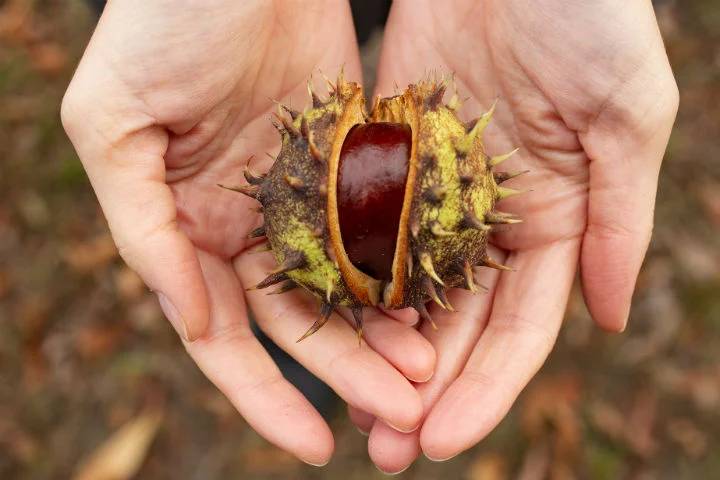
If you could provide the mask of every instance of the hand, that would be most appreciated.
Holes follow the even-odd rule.
[[[418,387],[428,414],[420,431],[408,435],[390,430],[367,413],[351,408],[351,416],[362,429],[370,430],[369,451],[374,462],[385,472],[397,472],[407,467],[421,450],[431,459],[445,460],[476,444],[496,426],[551,351],[564,314],[567,298],[579,265],[586,304],[598,325],[613,332],[625,329],[634,284],[651,235],[658,171],[678,105],[678,94],[650,3],[606,0],[592,2],[547,0],[539,1],[397,0],[393,5],[386,31],[379,69],[378,89],[383,95],[392,92],[392,85],[415,81],[432,69],[454,72],[461,96],[471,95],[462,112],[474,118],[499,98],[497,111],[483,138],[488,152],[494,155],[519,147],[521,151],[498,169],[531,171],[510,183],[515,189],[531,188],[531,192],[502,202],[499,208],[519,214],[525,222],[496,233],[492,241],[513,272],[486,271],[480,282],[491,288],[489,294],[473,296],[463,291],[453,291],[451,301],[460,313],[431,312],[441,330],[421,329],[434,346],[439,357],[434,378]]]
[[[347,77],[359,79],[359,65],[349,8],[344,2],[260,1],[145,2],[126,0],[108,4],[63,102],[62,119],[92,182],[122,257],[158,295],[164,312],[181,336],[190,355],[260,434],[310,464],[326,464],[333,450],[333,438],[327,425],[305,398],[287,382],[249,329],[245,301],[255,313],[258,324],[274,341],[332,387],[344,400],[405,431],[416,428],[422,415],[421,399],[405,377],[422,381],[432,374],[435,354],[427,341],[414,329],[375,310],[366,316],[365,337],[371,348],[359,347],[353,329],[336,315],[321,331],[298,345],[295,341],[319,315],[309,296],[297,292],[269,298],[263,291],[244,295],[244,289],[259,282],[274,265],[268,254],[248,254],[247,234],[262,222],[250,198],[218,188],[216,183],[241,183],[243,167],[250,154],[279,150],[279,137],[271,126],[268,113],[275,108],[272,98],[302,106],[307,98],[305,81],[319,68],[334,72],[344,63]],[[270,161],[261,156],[252,162],[255,171],[268,169]]]

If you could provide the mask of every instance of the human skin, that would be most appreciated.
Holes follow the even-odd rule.
[[[433,459],[446,459],[479,442],[499,421],[552,349],[575,272],[580,265],[586,302],[598,325],[613,332],[624,329],[634,283],[649,240],[659,165],[677,106],[677,93],[649,1],[628,3],[616,1],[396,1],[388,24],[379,71],[379,91],[390,94],[393,85],[414,82],[432,68],[454,72],[461,94],[470,96],[462,114],[475,117],[499,97],[497,112],[486,134],[486,148],[492,154],[521,149],[503,168],[532,170],[512,185],[533,191],[500,207],[518,213],[526,221],[494,236],[497,252],[516,272],[486,271],[480,282],[492,288],[487,295],[474,297],[460,290],[450,294],[458,313],[432,312],[441,330],[413,329],[376,311],[369,315],[365,334],[370,348],[358,349],[353,329],[337,316],[316,334],[297,346],[293,341],[315,320],[317,307],[301,292],[275,297],[242,290],[260,280],[273,263],[267,254],[247,255],[247,233],[261,222],[250,200],[219,189],[214,184],[240,182],[245,159],[254,153],[253,170],[263,171],[270,165],[261,152],[277,152],[278,140],[267,119],[275,98],[299,107],[305,104],[304,81],[319,68],[334,73],[344,63],[347,78],[360,80],[357,51],[347,4],[335,1],[229,2],[225,1],[143,2],[127,0],[108,5],[63,103],[62,119],[93,184],[123,258],[161,298],[161,305],[200,368],[223,391],[253,427],[271,441],[311,464],[325,464],[334,449],[331,432],[315,410],[283,377],[249,331],[245,310],[250,306],[263,330],[352,404],[351,417],[363,430],[370,430],[369,451],[374,462],[387,473],[405,469],[421,451]],[[419,426],[425,412],[423,427],[410,435],[397,432]],[[398,319],[412,322],[413,315],[401,314]]]
[[[66,94],[61,113],[63,123],[76,148],[96,192],[121,256],[160,298],[160,304],[198,366],[261,435],[311,465],[325,464],[333,452],[333,438],[328,426],[311,404],[285,379],[249,329],[247,309],[253,310],[259,328],[349,402],[406,432],[417,427],[422,416],[421,398],[408,379],[423,381],[432,375],[435,355],[428,341],[407,322],[409,315],[401,313],[392,318],[378,310],[366,309],[365,344],[359,348],[353,328],[337,313],[321,331],[297,345],[296,340],[317,318],[318,307],[309,296],[297,291],[278,296],[244,290],[260,281],[274,265],[270,254],[249,254],[248,233],[263,222],[253,201],[216,185],[242,183],[242,172],[251,154],[253,170],[264,171],[271,164],[263,152],[279,151],[279,136],[271,125],[269,114],[276,109],[274,98],[300,108],[308,102],[306,80],[319,69],[334,73],[344,64],[346,77],[360,81],[358,54],[348,4],[331,0],[309,3],[301,1],[153,1],[125,0],[108,4]]]
[[[436,372],[431,381],[417,385],[427,414],[422,428],[408,435],[387,428],[366,412],[350,407],[350,416],[361,429],[369,432],[369,454],[380,469],[391,474],[406,469],[422,450],[429,459],[446,460],[479,442],[501,421],[518,395],[550,353],[562,321],[569,292],[578,268],[586,304],[597,325],[615,333],[625,329],[635,282],[650,239],[659,168],[678,106],[678,93],[649,0],[628,3],[621,0],[503,0],[435,2],[431,0],[395,0],[387,25],[379,67],[378,91],[386,95],[398,84],[413,82],[431,69],[453,72],[461,97],[470,97],[461,113],[474,118],[498,99],[497,111],[483,138],[489,154],[501,154],[519,146],[519,152],[499,169],[531,171],[508,184],[530,192],[501,202],[500,209],[518,214],[525,221],[493,235],[492,242],[513,272],[485,272],[482,281],[491,291],[474,297],[463,291],[451,292],[451,302],[459,312],[449,314],[436,308],[431,314],[441,329],[420,328],[438,352]]]

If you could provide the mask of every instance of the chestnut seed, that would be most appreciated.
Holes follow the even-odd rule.
[[[356,125],[348,132],[342,147],[339,162],[337,189],[339,223],[344,246],[350,260],[357,268],[376,279],[390,281],[392,276],[392,265],[403,203],[412,139],[411,128],[407,125],[395,123],[380,122]]]

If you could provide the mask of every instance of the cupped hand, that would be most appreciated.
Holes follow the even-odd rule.
[[[461,112],[469,118],[477,116],[498,99],[497,110],[483,137],[487,152],[495,156],[519,147],[519,153],[496,169],[530,172],[507,183],[530,192],[501,202],[498,208],[518,214],[525,222],[495,231],[492,240],[497,256],[515,271],[484,271],[478,280],[489,288],[489,293],[473,296],[464,291],[452,291],[451,301],[459,313],[431,312],[440,330],[421,328],[438,353],[436,373],[429,382],[418,385],[427,415],[421,430],[405,435],[373,420],[372,414],[351,407],[351,416],[361,429],[370,430],[369,449],[372,459],[385,472],[397,472],[407,467],[422,450],[430,459],[445,460],[476,444],[495,427],[549,354],[556,339],[576,271],[579,267],[585,300],[596,324],[612,332],[625,329],[635,281],[650,239],[659,167],[677,109],[678,95],[650,2],[529,0],[449,1],[399,0],[394,3],[387,26],[379,68],[378,93],[392,93],[392,85],[413,82],[430,71],[453,72],[461,97],[470,96]]]
[[[248,233],[262,222],[251,199],[216,187],[218,183],[241,184],[246,160],[251,154],[279,151],[279,137],[268,120],[276,99],[301,108],[307,99],[306,81],[318,68],[335,73],[344,63],[347,77],[360,79],[357,49],[348,5],[337,1],[228,1],[145,2],[129,0],[108,3],[62,104],[62,121],[80,156],[96,192],[121,255],[159,297],[163,311],[180,334],[190,355],[259,433],[310,464],[326,464],[333,450],[332,434],[320,415],[282,375],[250,331],[246,309],[251,308],[260,327],[277,343],[328,384],[349,403],[406,432],[417,426],[423,413],[420,397],[406,378],[423,381],[433,373],[434,351],[418,331],[375,310],[366,315],[365,337],[369,345],[359,348],[352,327],[337,317],[300,345],[294,342],[317,318],[317,306],[302,292],[270,297],[256,291],[245,293],[244,289],[259,282],[274,265],[269,253],[249,254]],[[251,167],[262,173],[271,161],[260,154]]]

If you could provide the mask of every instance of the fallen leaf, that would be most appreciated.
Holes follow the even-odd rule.
[[[163,416],[161,410],[153,409],[141,414],[123,426],[93,452],[90,456],[78,469],[74,477],[75,480],[125,480],[133,478],[137,473],[142,465],[159,428]]]

